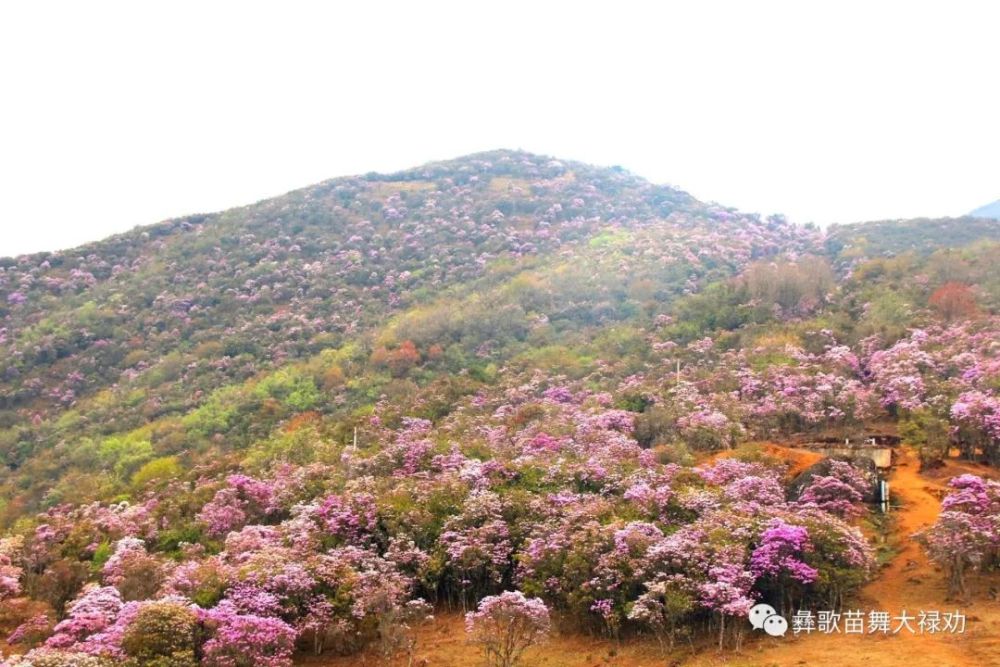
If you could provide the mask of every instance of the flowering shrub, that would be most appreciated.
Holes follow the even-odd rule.
[[[21,589],[20,579],[22,574],[22,569],[19,564],[24,541],[18,537],[10,537],[8,538],[0,538],[0,602],[7,598],[14,597],[20,593]]]
[[[693,610],[695,601],[688,582],[680,575],[670,575],[645,584],[646,591],[637,598],[628,614],[628,618],[651,629],[664,650],[673,647],[677,636],[683,627],[682,623]]]
[[[438,539],[445,553],[449,568],[463,593],[470,591],[479,596],[494,589],[503,583],[510,571],[513,551],[509,529],[502,516],[503,508],[500,499],[493,492],[475,492],[466,499],[461,514],[451,519],[444,527]]]
[[[753,574],[734,562],[721,565],[712,566],[708,572],[708,580],[698,586],[698,601],[704,607],[715,613],[719,621],[719,645],[720,649],[724,646],[727,629],[727,619],[731,618],[742,619],[746,617],[755,602],[751,591],[754,581]],[[742,634],[742,627],[736,624],[731,630],[735,638],[735,648],[739,650]]]
[[[761,535],[759,543],[752,553],[750,560],[750,570],[755,576],[763,579],[765,584],[776,589],[777,598],[784,609],[786,600],[789,602],[788,608],[793,608],[796,593],[802,586],[814,583],[819,577],[819,571],[805,562],[804,556],[813,549],[806,527],[787,524],[781,519],[772,519]]]
[[[287,667],[291,665],[296,634],[293,628],[278,618],[238,613],[233,605],[224,602],[213,609],[202,613],[203,621],[210,628],[211,636],[203,647],[203,664],[209,667]]]
[[[345,498],[335,495],[330,496],[323,500],[315,510],[314,517],[320,524],[326,533],[346,543],[363,543],[375,529],[376,522],[374,500],[372,496],[362,493],[356,493]]]
[[[527,598],[520,591],[508,592],[495,596],[488,596],[481,601],[477,610],[466,615],[466,628],[471,640],[480,646],[488,664],[494,667],[513,667],[519,663],[525,651],[546,638],[550,628],[549,612],[544,603],[536,598]]]
[[[803,550],[801,558],[806,564],[816,570],[818,578],[805,590],[806,598],[816,603],[832,607],[841,607],[846,597],[861,587],[874,572],[876,564],[874,551],[860,529],[827,512],[811,508],[803,508],[786,518],[807,529],[811,549]]]
[[[951,406],[950,414],[955,424],[955,431],[960,437],[969,458],[980,448],[994,465],[1000,465],[1000,398],[994,393],[985,393],[976,389],[962,393]]]
[[[530,594],[543,596],[555,606],[568,612],[583,626],[597,614],[603,624],[606,620],[605,611],[612,611],[598,570],[602,568],[607,584],[613,583],[614,569],[602,567],[614,550],[614,526],[603,526],[584,509],[539,526],[536,535],[529,539],[521,553],[518,576],[519,585]],[[586,508],[594,511],[598,507]]]
[[[804,505],[812,505],[842,517],[856,516],[860,511],[860,504],[864,497],[871,489],[871,485],[857,468],[844,461],[830,460],[827,474],[813,476],[799,497],[799,502]]]
[[[220,537],[233,530],[237,529],[250,522],[258,521],[274,510],[271,504],[273,493],[271,486],[246,475],[231,475],[227,480],[228,486],[218,491],[210,502],[204,506],[198,518],[205,523],[209,534]]]
[[[55,626],[53,636],[47,640],[46,646],[53,648],[68,648],[92,635],[103,631],[114,623],[122,609],[123,605],[119,591],[112,587],[101,587],[93,584],[84,589],[78,598],[67,606],[67,617]]]
[[[7,643],[12,645],[17,644],[21,644],[31,646],[38,644],[51,635],[53,628],[53,621],[45,614],[40,614],[31,617],[15,629],[7,638]]]
[[[950,480],[949,487],[953,490],[942,500],[942,510],[935,524],[920,535],[927,546],[930,556],[947,570],[949,578],[948,587],[950,596],[967,594],[966,573],[970,570],[982,568],[997,558],[1000,552],[1000,483],[965,474]]]
[[[153,596],[159,589],[164,579],[164,567],[160,560],[148,553],[142,540],[135,538],[124,538],[116,543],[114,551],[103,567],[102,574],[105,583],[114,586],[121,592],[123,600],[128,601],[146,599]]]

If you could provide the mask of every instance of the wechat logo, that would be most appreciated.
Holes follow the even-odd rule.
[[[763,629],[767,634],[773,637],[784,636],[788,628],[788,624],[785,618],[777,614],[776,610],[771,605],[761,603],[754,606],[750,611],[748,616],[752,626],[755,630],[759,630]]]

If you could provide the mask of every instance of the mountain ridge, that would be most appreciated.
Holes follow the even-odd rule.
[[[469,154],[449,159],[431,161],[415,167],[389,172],[366,172],[332,177],[249,203],[215,211],[188,213],[153,222],[139,224],[130,229],[86,242],[78,246],[57,250],[44,250],[12,255],[0,256],[0,265],[7,264],[21,257],[44,258],[49,256],[87,251],[104,243],[145,233],[162,236],[176,230],[177,226],[198,225],[227,213],[234,213],[262,207],[292,198],[317,195],[343,184],[361,180],[385,183],[423,181],[438,178],[458,178],[460,182],[475,176],[475,169],[493,168],[499,160],[500,169],[493,175],[506,175],[518,173],[514,167],[514,160],[527,161],[542,175],[583,168],[592,174],[603,172],[620,176],[633,187],[649,187],[671,191],[680,200],[702,204],[688,193],[670,185],[656,184],[619,166],[601,167],[517,149],[493,149]],[[552,165],[546,173],[546,165]]]

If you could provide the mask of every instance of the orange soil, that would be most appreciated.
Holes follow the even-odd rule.
[[[600,638],[558,633],[546,645],[530,650],[523,662],[524,667],[656,667],[671,666],[696,667],[725,666],[742,667],[801,665],[831,667],[861,665],[883,667],[1000,667],[1000,604],[987,593],[1000,584],[996,575],[970,580],[971,600],[947,601],[944,575],[927,558],[911,535],[932,523],[938,514],[945,480],[963,472],[985,473],[976,465],[953,462],[925,476],[918,472],[919,462],[912,451],[901,447],[891,478],[891,491],[900,507],[894,511],[893,533],[889,540],[897,551],[850,608],[886,611],[893,617],[905,611],[915,617],[920,610],[945,612],[957,609],[967,615],[966,633],[959,635],[944,634],[852,635],[839,634],[795,636],[790,632],[784,639],[752,635],[740,653],[720,652],[706,644],[695,651],[686,648],[664,657],[652,642],[635,640],[618,645]],[[483,664],[475,648],[467,644],[460,614],[443,614],[421,631],[415,664],[430,667],[469,667]],[[820,457],[812,453],[768,444],[763,446],[767,454],[791,461],[792,475],[811,465]],[[331,657],[305,659],[301,664],[331,667],[374,667],[385,664],[373,656]]]
[[[822,454],[812,451],[784,446],[769,442],[752,443],[765,456],[784,462],[788,468],[786,474],[788,478],[793,478],[824,458]],[[745,450],[728,450],[712,454],[707,461],[736,456]]]
[[[653,644],[645,642],[632,642],[618,646],[602,638],[571,634],[555,634],[545,645],[528,649],[522,660],[521,667],[601,667],[610,665],[625,667],[662,667],[665,663],[662,655]],[[438,616],[420,632],[414,667],[480,667],[483,662],[477,647],[467,644],[464,622],[460,614],[446,613]],[[331,659],[325,656],[305,659],[299,664],[327,667],[405,667],[405,660],[387,663],[372,654]]]

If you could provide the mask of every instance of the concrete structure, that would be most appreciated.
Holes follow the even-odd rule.
[[[861,445],[855,446],[847,446],[831,447],[827,445],[813,446],[807,446],[806,448],[827,457],[838,458],[857,458],[861,457],[871,459],[880,472],[886,471],[892,464],[892,447],[865,446]]]

